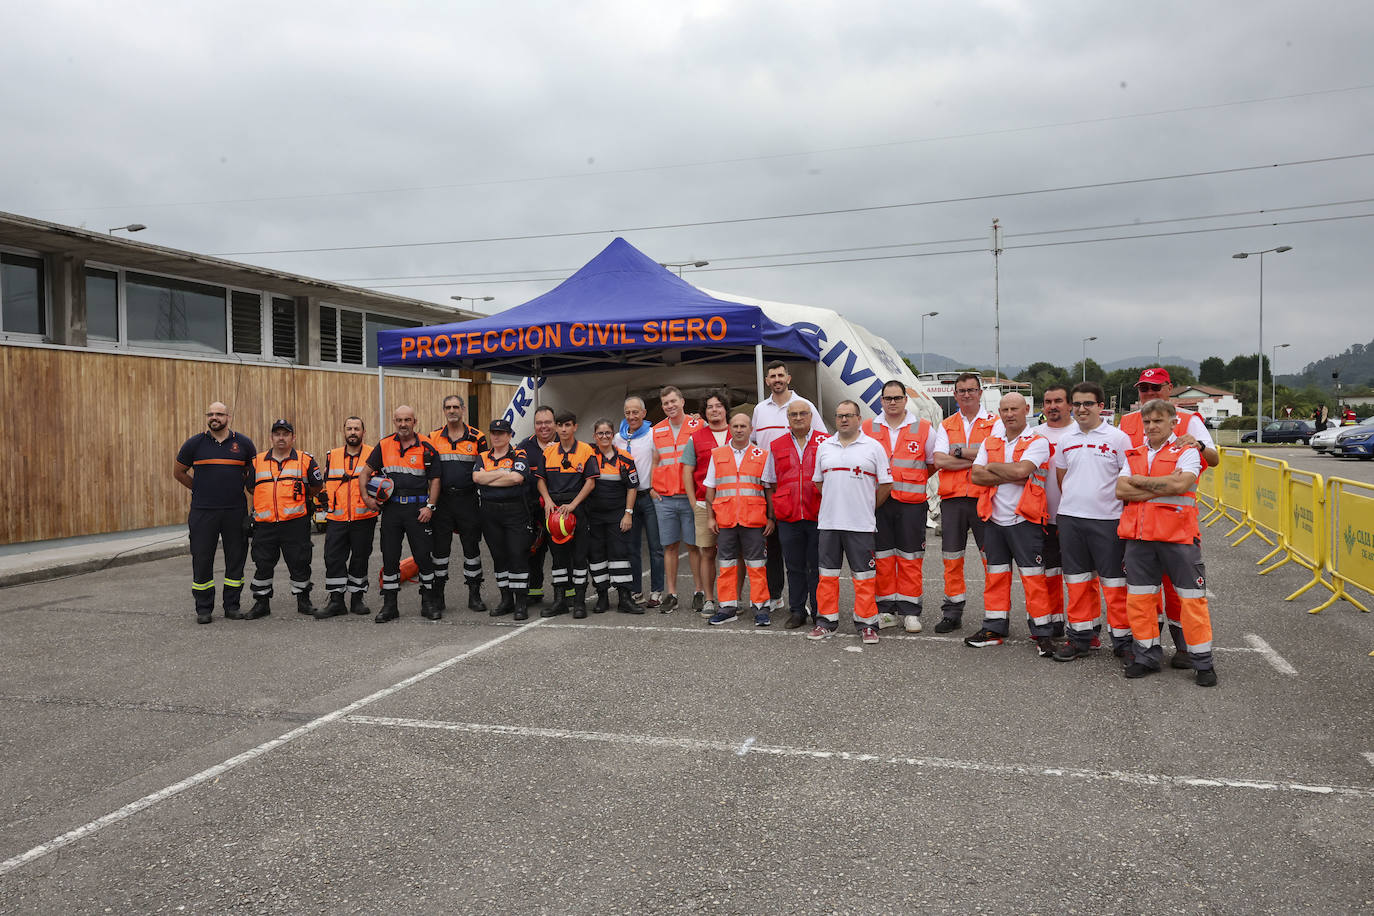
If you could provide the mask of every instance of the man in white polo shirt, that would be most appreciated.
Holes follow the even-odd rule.
[[[1072,387],[1070,400],[1077,426],[1061,439],[1053,463],[1061,493],[1057,518],[1065,581],[1068,589],[1067,640],[1054,655],[1055,660],[1068,662],[1087,655],[1101,629],[1098,585],[1100,581],[1114,653],[1123,658],[1131,647],[1131,633],[1127,614],[1124,545],[1117,533],[1123,503],[1116,496],[1116,480],[1131,445],[1128,437],[1103,419],[1104,396],[1100,385],[1085,381]]]
[[[1045,580],[1052,620],[1052,635],[1056,638],[1063,637],[1066,617],[1057,517],[1061,495],[1058,483],[1058,475],[1052,471],[1047,477],[1046,486],[1049,520],[1045,527],[1043,554],[1045,569]],[[1042,412],[1046,421],[1033,428],[1034,433],[1047,439],[1050,444],[1051,460],[1058,450],[1060,441],[1075,427],[1069,405],[1069,385],[1056,383],[1048,386],[1042,394]]]
[[[812,430],[823,433],[827,432],[819,413],[811,402],[790,388],[792,378],[784,362],[775,360],[765,366],[765,384],[771,395],[755,406],[751,419],[753,430],[750,440],[765,450],[769,450],[773,440],[788,435],[789,427],[787,412],[790,405],[801,403],[811,408]],[[774,531],[767,539],[768,562],[767,569],[770,592],[774,597],[773,609],[781,611],[785,575],[785,565],[778,531]]]
[[[887,455],[880,444],[860,431],[860,405],[847,399],[837,405],[835,417],[838,432],[818,445],[813,481],[821,491],[818,527],[820,577],[817,589],[818,622],[807,638],[817,641],[833,636],[839,621],[839,573],[847,558],[855,589],[854,620],[864,644],[877,644],[876,565],[875,549],[876,511],[889,496],[892,482]]]

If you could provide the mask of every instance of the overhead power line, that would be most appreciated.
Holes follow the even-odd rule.
[[[1226,218],[1359,204],[1374,202],[1374,197],[1339,201],[1157,219],[1066,228],[1036,230],[1005,234],[1003,238],[1022,238],[1046,235],[1067,234],[1112,229]],[[888,249],[976,242],[983,240],[984,236],[955,238],[826,249],[810,250],[738,256],[710,256],[713,263],[774,258],[884,250]],[[504,277],[514,274],[528,275],[551,273],[564,277],[575,271],[576,267],[517,269],[501,271],[338,278],[336,282],[353,283],[369,283],[388,280],[431,279],[457,280],[488,277]],[[529,276],[531,280],[548,279]]]
[[[604,228],[600,229],[420,242],[223,252],[215,253],[215,256],[229,257],[399,249],[590,236],[738,224],[872,212],[939,205],[1015,198],[1073,191],[1127,186],[1202,177],[1208,177],[1306,165],[1323,164],[1374,157],[1374,152],[1359,153],[1274,163],[1097,182],[1010,192],[1003,192],[858,207],[653,225]]]
[[[1275,221],[1243,225],[1187,230],[1012,245],[1003,245],[1003,251],[1189,235],[1359,219],[1374,217],[1372,212],[1367,213],[1282,221]],[[990,250],[984,246],[975,248],[829,259],[723,267],[710,267],[695,269],[694,273],[721,272],[905,259],[976,253],[985,254]],[[431,287],[450,287],[458,284],[451,282],[403,284],[363,284],[364,288],[389,289]],[[560,282],[567,277],[531,278],[482,281],[484,285],[519,283]]]
[[[1080,126],[1322,96],[1374,89],[1374,83],[1351,86],[1132,113],[907,139],[778,153],[623,168],[441,184],[372,189],[360,189],[302,194],[213,199],[157,203],[135,203],[86,207],[41,208],[34,211],[51,213],[134,209],[143,210],[163,208],[331,199],[350,197],[426,192],[576,179],[581,179],[779,160],[847,152],[853,152]]]

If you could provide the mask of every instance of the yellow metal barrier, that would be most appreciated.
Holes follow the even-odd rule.
[[[1207,474],[1215,474],[1216,506],[1205,524],[1209,526],[1224,518],[1237,524],[1227,533],[1228,537],[1244,526],[1246,499],[1245,479],[1247,450],[1234,448],[1220,448],[1220,466]]]
[[[1199,522],[1204,524],[1218,511],[1216,489],[1217,468],[1212,467],[1206,469],[1200,477],[1197,487],[1197,497],[1202,507],[1211,507],[1206,514],[1199,512]]]
[[[1287,522],[1285,478],[1289,465],[1281,460],[1248,453],[1246,460],[1246,508],[1244,525],[1250,530],[1234,543],[1238,544],[1254,534],[1275,549],[1257,562],[1262,565],[1284,551],[1283,532]]]
[[[1331,478],[1327,480],[1326,501],[1329,537],[1325,567],[1334,584],[1333,595],[1310,613],[1318,613],[1342,597],[1366,613],[1370,609],[1346,592],[1346,584],[1352,585],[1366,592],[1374,593],[1374,486],[1340,478]]]
[[[1291,601],[1303,594],[1319,583],[1335,591],[1323,578],[1326,549],[1325,487],[1322,475],[1289,467],[1286,474],[1287,524],[1283,537],[1287,552],[1286,558],[1261,572],[1268,573],[1291,561],[1313,572],[1312,579],[1284,600]]]

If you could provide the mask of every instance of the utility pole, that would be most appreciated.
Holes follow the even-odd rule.
[[[992,222],[991,241],[994,260],[994,298],[995,314],[994,323],[995,345],[995,379],[1000,379],[1000,278],[999,274],[1000,258],[1003,249],[1001,242],[1002,232],[998,218],[994,218]]]

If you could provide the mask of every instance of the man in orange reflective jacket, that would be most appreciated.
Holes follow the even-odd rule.
[[[1180,622],[1186,649],[1197,684],[1209,688],[1217,683],[1212,654],[1212,633],[1206,593],[1206,574],[1201,554],[1195,495],[1202,462],[1194,444],[1181,444],[1173,430],[1176,420],[1176,407],[1163,399],[1145,402],[1140,411],[1146,442],[1127,451],[1127,464],[1120,470],[1115,495],[1125,503],[1118,531],[1125,544],[1125,567],[1128,591],[1127,610],[1133,640],[1132,653],[1124,670],[1125,678],[1140,678],[1160,670],[1162,655],[1157,608],[1163,577],[1168,575],[1180,599]]]
[[[324,485],[323,475],[310,453],[295,450],[294,424],[285,419],[278,419],[271,425],[270,436],[273,447],[257,455],[253,463],[254,474],[249,489],[252,495],[254,528],[251,553],[256,568],[250,586],[255,602],[243,619],[256,619],[270,614],[270,599],[273,594],[273,575],[278,558],[284,558],[289,572],[291,592],[297,597],[298,613],[313,616],[315,609],[310,603],[312,548],[308,507]]]
[[[324,549],[325,587],[329,597],[328,604],[315,612],[316,620],[351,613],[365,615],[371,611],[362,601],[368,587],[367,576],[379,511],[368,507],[362,498],[361,471],[373,448],[364,443],[365,426],[361,417],[351,416],[344,421],[345,444],[328,452],[324,469],[327,511]],[[346,591],[350,597],[349,607],[345,608],[344,597]]]
[[[765,539],[776,528],[768,490],[774,482],[771,451],[750,443],[752,425],[749,414],[739,412],[730,417],[730,441],[711,452],[704,482],[706,500],[710,513],[710,529],[717,537],[717,560],[720,567],[717,582],[718,608],[708,622],[713,626],[737,620],[738,596],[738,559],[744,559],[747,569],[750,603],[753,609],[755,626],[765,627],[771,624]]]

